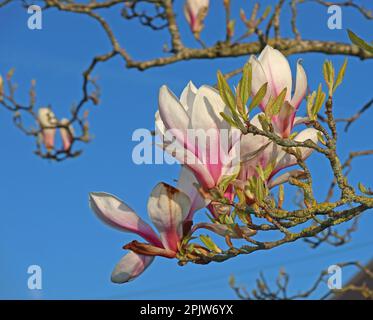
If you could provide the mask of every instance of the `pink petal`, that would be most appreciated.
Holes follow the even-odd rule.
[[[149,265],[151,264],[154,259],[154,256],[139,255],[131,251],[125,255],[119,262],[115,267],[112,273],[111,277],[111,281],[119,284],[128,282],[133,280],[144,272]]]
[[[60,133],[63,144],[63,149],[66,151],[70,149],[73,139],[74,131],[71,125],[67,127],[69,128],[61,127],[60,129]],[[59,122],[63,125],[67,125],[66,126],[70,123],[69,122],[67,119],[63,119]]]
[[[296,110],[291,104],[286,101],[280,110],[280,113],[272,118],[272,122],[276,133],[284,138],[285,138],[289,137],[293,128],[296,111]]]
[[[118,198],[110,194],[101,192],[94,192],[89,194],[90,201],[90,205],[95,214],[105,223],[122,231],[126,231],[135,233],[156,246],[162,247],[162,244],[153,229],[137,215],[134,211]]]
[[[51,150],[54,148],[54,144],[56,129],[43,129],[42,132],[42,137],[44,144],[46,148],[46,149]]]
[[[178,248],[178,243],[183,236],[183,223],[189,213],[191,205],[191,201],[187,195],[175,188],[164,183],[159,183],[153,190],[148,201],[148,212],[150,217],[160,234],[162,242],[165,248],[176,252]]]

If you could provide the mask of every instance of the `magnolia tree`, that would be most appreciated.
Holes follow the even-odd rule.
[[[324,78],[314,92],[309,90],[307,74],[300,59],[296,65],[296,74],[292,75],[287,55],[315,52],[371,59],[373,55],[373,47],[351,31],[349,35],[351,40],[345,43],[315,39],[303,39],[297,27],[298,10],[306,1],[273,1],[273,6],[262,9],[259,3],[249,5],[238,13],[232,11],[230,1],[186,0],[182,12],[177,12],[173,0],[139,0],[67,1],[39,0],[41,10],[46,11],[55,8],[59,10],[87,16],[99,23],[110,41],[111,51],[95,56],[83,74],[83,95],[78,104],[73,107],[69,118],[57,119],[51,108],[37,107],[33,82],[28,106],[16,102],[12,69],[0,82],[0,103],[12,113],[15,124],[25,133],[37,139],[37,153],[40,157],[59,161],[78,156],[82,151],[75,148],[76,143],[90,141],[87,116],[89,103],[99,104],[99,88],[92,75],[96,66],[115,57],[122,57],[127,68],[144,70],[187,60],[244,57],[250,57],[244,67],[225,74],[217,72],[217,80],[197,88],[191,80],[178,98],[165,84],[159,89],[158,110],[155,114],[155,132],[160,142],[158,146],[181,164],[181,170],[175,187],[161,182],[155,186],[147,201],[148,213],[155,229],[142,219],[127,203],[108,193],[93,192],[89,195],[91,208],[100,219],[113,227],[139,235],[144,241],[133,240],[123,247],[128,251],[116,266],[112,274],[112,282],[125,283],[139,276],[152,262],[156,256],[178,260],[178,264],[222,262],[240,255],[270,249],[305,238],[314,248],[323,242],[339,245],[345,243],[353,229],[348,229],[345,235],[339,234],[333,227],[355,219],[373,207],[372,191],[363,185],[353,186],[346,177],[355,157],[373,154],[373,150],[353,151],[345,162],[339,158],[337,147],[338,135],[337,122],[345,122],[346,129],[373,105],[372,100],[349,118],[334,118],[333,96],[342,83],[348,60],[336,68],[331,61],[325,61],[320,78]],[[123,47],[110,22],[102,17],[101,12],[107,8],[118,8],[124,20],[138,20],[141,25],[155,31],[166,30],[170,37],[170,44],[160,56],[143,61],[137,60]],[[317,199],[314,192],[314,180],[305,159],[316,154],[325,158],[333,178],[328,194],[324,200]],[[211,5],[224,6],[226,37],[208,46],[202,36]],[[341,8],[356,10],[366,19],[372,20],[372,12],[353,1],[333,2],[309,0],[323,8],[337,5]],[[196,47],[184,46],[179,26],[181,14],[185,18],[196,41]],[[300,198],[295,209],[284,207],[285,189],[287,185],[297,188]],[[34,118],[38,126],[26,127],[22,120],[25,114]],[[207,221],[194,223],[194,216],[198,211],[207,212]],[[289,23],[292,34],[284,36],[281,31],[284,23]],[[289,10],[292,19],[288,22],[282,18],[282,12]],[[243,24],[244,33],[240,34],[236,31],[239,23]],[[227,81],[236,75],[240,77],[230,85]],[[54,143],[57,132],[60,136],[61,145]],[[261,241],[262,235],[274,237],[270,240]],[[13,1],[1,1],[0,8]]]
[[[182,168],[176,188],[161,182],[154,188],[148,200],[148,213],[160,236],[126,204],[114,196],[104,193],[91,193],[90,200],[92,209],[104,221],[125,231],[129,231],[141,236],[145,243],[134,240],[123,247],[131,251],[123,257],[112,273],[112,281],[121,283],[129,281],[143,272],[156,256],[178,259],[181,265],[190,262],[205,264],[212,261],[221,262],[241,254],[248,254],[258,250],[269,249],[302,238],[316,236],[328,228],[349,221],[373,206],[371,192],[363,187],[358,191],[348,182],[336,152],[337,132],[333,112],[333,94],[342,81],[346,66],[346,61],[336,75],[332,62],[325,62],[324,74],[328,90],[325,94],[320,87],[306,97],[307,117],[296,117],[297,112],[307,93],[307,75],[300,62],[297,63],[297,74],[295,80],[295,91],[291,93],[293,79],[288,61],[281,52],[267,45],[258,57],[252,56],[243,69],[242,76],[235,90],[231,89],[222,74],[218,72],[218,89],[206,85],[196,88],[190,81],[178,99],[165,85],[159,91],[159,109],[155,115],[156,132],[161,138],[163,148],[181,162]],[[327,158],[340,192],[339,200],[319,202],[314,195],[312,176],[305,161],[314,151]],[[291,211],[283,208],[284,196],[284,186],[287,182],[303,191],[303,208]],[[197,236],[200,229],[206,229],[225,239],[227,248],[220,248],[211,237],[206,235]],[[209,212],[209,221],[193,224],[194,213],[205,207]],[[278,239],[263,242],[256,239],[259,234],[276,230]],[[326,124],[322,124],[317,117],[325,101]],[[239,247],[234,245],[231,239],[242,239],[249,243]],[[302,125],[308,126],[297,134],[293,127]],[[298,165],[298,169],[282,171],[287,168]],[[252,116],[257,106],[261,111]]]

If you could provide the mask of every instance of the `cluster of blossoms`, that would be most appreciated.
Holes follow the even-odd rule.
[[[224,237],[241,238],[252,235],[254,231],[245,226],[230,227],[233,223],[222,223],[221,216],[230,217],[231,203],[238,197],[251,207],[256,201],[257,193],[251,187],[258,177],[267,190],[288,181],[290,177],[299,175],[302,171],[294,170],[278,175],[281,170],[297,164],[296,157],[268,138],[262,135],[245,134],[223,115],[235,116],[221,93],[214,88],[206,85],[197,88],[190,81],[178,99],[166,86],[161,87],[159,94],[159,108],[155,116],[156,132],[163,140],[163,148],[177,158],[183,164],[176,188],[164,183],[159,183],[153,190],[148,201],[148,212],[158,234],[127,205],[116,197],[106,193],[90,193],[90,206],[100,219],[114,227],[137,234],[144,239],[145,244],[134,240],[123,247],[130,251],[119,261],[112,274],[112,282],[123,283],[133,279],[142,273],[151,263],[156,255],[174,259],[183,254],[196,255],[209,251],[206,247],[193,243],[193,249],[198,248],[197,253],[192,250],[185,253],[185,246],[197,229],[204,228]],[[307,128],[297,134],[292,132],[294,126],[307,122],[306,118],[296,117],[296,113],[307,92],[307,77],[302,65],[298,61],[295,88],[292,96],[292,76],[288,61],[279,51],[267,46],[258,57],[251,56],[249,63],[252,70],[250,80],[250,91],[243,94],[247,96],[257,97],[264,86],[266,90],[258,103],[262,111],[244,124],[262,129],[264,124],[262,120],[265,116],[274,133],[281,138],[290,138],[299,142],[310,140],[317,144],[318,138],[316,129]],[[212,222],[193,224],[194,214],[203,207],[211,213]],[[204,145],[196,145],[187,133],[191,129],[209,133]],[[269,107],[279,95],[283,98],[278,112],[267,112]],[[302,146],[298,151],[298,158],[305,159],[311,154],[312,150]],[[221,131],[225,130],[230,138],[224,149],[221,146]],[[218,193],[223,201],[217,203],[212,195]],[[191,161],[184,161],[178,154],[185,156]],[[239,85],[237,91],[245,87]],[[170,139],[169,132],[173,133]],[[173,148],[169,150],[171,143]]]
[[[55,138],[57,127],[59,130],[62,142],[62,150],[67,151],[70,149],[74,138],[74,130],[70,123],[68,119],[64,118],[59,121],[58,120],[52,110],[48,108],[40,108],[38,112],[38,121],[40,128],[40,139],[48,151],[55,149]]]

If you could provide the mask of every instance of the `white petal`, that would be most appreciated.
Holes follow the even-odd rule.
[[[195,176],[191,170],[185,166],[182,166],[181,172],[178,181],[177,185],[177,189],[183,192],[188,196],[191,201],[191,206],[190,211],[186,220],[192,220],[193,216],[196,211],[205,207],[209,204],[210,200],[208,199],[204,199],[197,190],[196,185],[198,182]]]
[[[177,252],[177,244],[183,235],[183,223],[190,210],[191,202],[189,198],[186,194],[171,186],[164,183],[159,183],[153,190],[148,201],[148,212],[150,217],[160,234],[162,242],[165,248]]]
[[[307,117],[295,117],[293,125],[294,127],[301,124],[305,124],[309,122],[311,120]]]
[[[119,284],[128,282],[133,280],[145,271],[147,267],[151,264],[155,257],[153,256],[140,255],[131,251],[125,255],[119,262],[115,267],[112,273],[111,277],[111,281]]]
[[[166,131],[165,125],[164,125],[163,121],[160,116],[159,111],[156,111],[155,116],[155,128],[156,134],[160,136],[164,136]]]
[[[297,64],[296,85],[294,94],[291,101],[292,106],[294,106],[297,110],[305,96],[307,92],[307,77],[304,69],[302,65],[301,64],[301,60],[298,60]]]
[[[189,115],[189,113],[193,105],[197,92],[198,89],[195,86],[191,80],[186,87],[184,89],[180,97],[180,101],[183,106]]]
[[[250,58],[249,62],[251,63],[252,67],[252,72],[253,76],[252,81],[252,95],[255,96],[256,94],[262,86],[266,83],[268,83],[266,95],[265,96],[260,104],[261,109],[264,111],[265,106],[266,106],[271,95],[273,96],[275,94],[272,92],[271,83],[270,84],[269,81],[261,64],[256,57],[252,55]]]
[[[163,122],[166,129],[178,129],[181,133],[185,134],[188,127],[189,122],[189,118],[184,108],[178,99],[166,86],[162,86],[159,93],[159,115]]]
[[[295,165],[297,162],[296,158],[292,155],[289,154],[282,150],[278,151],[277,162],[275,169],[273,174],[277,173],[278,171],[287,167]],[[299,133],[294,139],[294,141],[303,142],[309,139],[316,143],[318,142],[318,136],[317,136],[319,131],[313,128],[307,128]],[[304,147],[301,147],[300,150],[302,155],[302,159],[304,160],[310,156],[310,155],[313,151],[313,149]]]
[[[207,130],[211,128],[226,128],[226,129],[230,128],[229,124],[221,117],[220,113],[223,112],[229,113],[228,108],[225,104],[220,96],[219,92],[215,89],[209,86],[204,85],[199,88],[196,95],[191,113],[191,121],[190,128],[197,129],[202,129]]]
[[[241,143],[240,147],[241,151],[241,161],[246,161],[257,153],[258,149],[259,150],[269,142],[269,139],[265,137],[260,135],[246,134],[247,135],[242,135],[241,139]],[[257,114],[250,120],[250,124],[258,128],[258,129],[262,129],[262,127],[259,121],[259,114]]]
[[[290,101],[291,92],[292,88],[292,76],[290,66],[288,61],[286,57],[279,51],[267,45],[258,58],[263,68],[272,90],[274,94],[279,95],[282,90],[287,87],[286,100]],[[255,74],[253,73],[253,74],[255,78]]]

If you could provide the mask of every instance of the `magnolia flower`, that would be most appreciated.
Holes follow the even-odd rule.
[[[252,65],[253,78],[252,83],[252,94],[255,95],[264,83],[268,83],[267,91],[265,96],[260,105],[263,112],[270,98],[276,98],[285,87],[287,89],[284,104],[281,108],[278,115],[273,116],[272,121],[275,131],[280,135],[285,138],[289,137],[294,125],[295,117],[298,108],[306,94],[307,88],[307,76],[299,60],[297,63],[297,70],[295,90],[291,98],[292,82],[292,76],[290,67],[287,59],[281,52],[267,45],[258,58],[251,56],[250,61]]]
[[[209,5],[209,0],[186,0],[184,7],[184,14],[189,25],[193,33],[197,35],[202,31],[203,27],[203,21],[206,17]]]
[[[273,177],[280,171],[297,164],[297,159],[292,155],[284,151],[282,147],[273,142],[266,137],[258,135],[248,134],[241,137],[241,169],[238,178],[243,183],[247,181],[252,177],[257,175],[257,167],[260,166],[264,169],[271,164],[273,168],[269,175],[267,182],[269,188],[271,188],[287,181],[290,177],[299,175],[303,171],[295,170],[286,173],[276,178]],[[303,142],[309,139],[315,143],[318,141],[318,131],[313,128],[307,128],[296,135],[293,141]],[[304,160],[309,157],[313,150],[313,149],[302,147],[300,149],[302,159]],[[250,122],[250,123],[260,129],[262,129],[259,119],[260,114],[257,114]]]
[[[164,183],[160,183],[152,190],[147,207],[149,216],[159,233],[159,235],[154,231],[152,227],[141,219],[132,209],[119,199],[112,195],[105,193],[90,193],[90,206],[99,218],[108,224],[120,230],[134,233],[142,237],[147,243],[141,243],[137,241],[132,241],[123,248],[132,250],[124,256],[116,266],[112,274],[111,278],[114,283],[124,283],[134,279],[142,273],[152,262],[157,255],[169,258],[174,258],[177,254],[179,245],[184,235],[183,226],[191,207],[191,201],[187,195],[181,191],[171,186]]]
[[[159,93],[159,111],[155,114],[157,134],[162,138],[164,149],[171,154],[193,173],[200,185],[207,190],[218,186],[225,177],[238,174],[239,168],[239,143],[241,134],[239,130],[231,127],[221,116],[221,112],[229,113],[229,109],[224,103],[219,94],[213,87],[203,86],[198,89],[189,81],[179,100],[166,86],[162,86]]]
[[[39,124],[41,128],[41,137],[44,144],[47,150],[52,150],[54,147],[54,141],[56,129],[54,128],[57,124],[57,120],[53,112],[48,108],[40,108],[38,112],[38,118]]]
[[[60,123],[62,126],[60,129],[60,133],[63,145],[63,150],[67,151],[68,150],[70,149],[74,136],[74,131],[73,127],[68,123],[70,123],[68,119],[64,118],[60,121]]]

